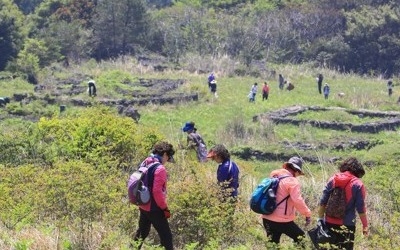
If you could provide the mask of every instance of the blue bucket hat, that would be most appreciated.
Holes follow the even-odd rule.
[[[186,122],[184,126],[182,127],[182,131],[185,132],[189,131],[194,129],[194,123],[190,122]]]

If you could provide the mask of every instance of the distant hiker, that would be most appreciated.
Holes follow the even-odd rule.
[[[213,95],[217,98],[218,98],[217,89],[217,82],[216,80],[212,80],[210,83],[210,90],[212,94],[213,92]]]
[[[96,88],[95,81],[93,80],[89,80],[88,83],[88,92],[90,97],[98,95],[96,93]]]
[[[215,77],[214,73],[211,73],[208,77],[208,85],[210,89],[211,87],[211,82],[216,80]]]
[[[280,90],[283,90],[285,82],[284,78],[281,73],[280,75],[279,73],[279,78],[278,83],[279,85],[278,86]]]
[[[392,94],[393,92],[393,84],[392,80],[390,80],[387,82],[387,86],[389,98]]]
[[[207,148],[205,143],[203,139],[199,133],[197,133],[197,129],[195,127],[195,123],[191,121],[192,122],[186,122],[184,126],[182,127],[182,131],[187,133],[187,144],[186,148],[189,149],[194,149],[196,152],[197,158],[199,162],[206,162],[207,160]]]
[[[286,90],[290,91],[294,89],[295,88],[293,84],[291,82],[287,82],[288,83],[288,87],[287,85]],[[286,81],[284,82],[286,83]]]
[[[324,95],[325,99],[329,99],[328,98],[330,92],[330,88],[328,84],[329,83],[325,83],[323,90]]]
[[[10,103],[10,98],[8,97],[0,97],[0,107],[5,107],[6,105],[6,104]]]
[[[323,75],[320,73],[316,79],[317,80],[318,88],[319,93],[322,94],[322,89]]]
[[[264,100],[268,100],[269,92],[269,86],[267,82],[264,82],[264,85],[262,91],[262,98],[263,102]]]
[[[249,95],[249,102],[255,102],[255,99],[257,91],[257,85],[259,84],[255,83],[254,83],[251,88]]]

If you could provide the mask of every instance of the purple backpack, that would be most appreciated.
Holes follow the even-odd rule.
[[[151,192],[152,184],[154,176],[154,171],[160,164],[158,161],[149,165],[141,164],[137,170],[132,173],[128,181],[127,187],[128,191],[128,195],[130,203],[137,205],[143,205],[149,203],[151,198]]]

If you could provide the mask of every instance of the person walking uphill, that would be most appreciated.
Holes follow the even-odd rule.
[[[264,85],[262,89],[262,98],[263,102],[264,100],[268,100],[269,92],[270,89],[268,83],[266,82],[264,82]]]
[[[143,161],[141,165],[149,166],[156,162],[161,163],[156,168],[153,175],[153,184],[149,186],[151,195],[151,199],[149,203],[143,205],[139,205],[140,216],[139,219],[139,227],[133,240],[138,243],[138,249],[140,249],[145,239],[149,234],[151,226],[152,224],[160,238],[161,245],[167,250],[173,250],[173,240],[171,231],[169,226],[168,219],[170,216],[170,211],[169,211],[166,197],[167,187],[167,172],[165,166],[166,162],[174,162],[173,156],[175,152],[172,145],[166,142],[158,142],[153,147],[152,154]]]
[[[285,234],[301,247],[303,247],[303,240],[305,236],[305,232],[294,222],[296,210],[301,214],[306,217],[306,227],[311,221],[311,212],[301,195],[301,186],[297,178],[303,174],[302,167],[302,160],[298,157],[290,157],[289,161],[284,163],[281,169],[273,170],[269,176],[285,177],[280,180],[276,195],[277,204],[278,203],[288,197],[286,201],[279,204],[272,214],[266,215],[262,215],[263,224],[270,241],[279,245],[281,235]]]
[[[231,160],[229,151],[225,147],[225,146],[221,144],[217,144],[208,152],[207,157],[218,163],[217,175],[217,179],[218,183],[221,187],[221,197],[222,201],[231,200],[235,202],[238,194],[239,180],[239,169],[236,163]]]
[[[329,87],[328,83],[325,83],[323,90],[325,100],[326,99],[328,99],[330,91],[330,87]]]
[[[182,131],[187,133],[187,149],[194,149],[196,152],[197,158],[199,162],[206,162],[207,160],[207,148],[205,143],[202,137],[198,132],[197,134],[197,130],[195,127],[195,123],[193,122],[186,122],[184,126],[182,127]]]
[[[326,226],[335,240],[331,244],[341,249],[352,250],[354,247],[356,216],[356,211],[358,212],[363,228],[363,234],[368,236],[368,222],[366,214],[366,204],[365,206],[366,190],[364,184],[360,179],[364,176],[365,172],[364,168],[356,158],[350,157],[341,164],[339,168],[340,172],[331,177],[327,183],[322,195],[318,212],[319,221],[326,224]],[[344,189],[346,200],[344,216],[340,218],[328,213],[327,206],[331,191],[334,187],[338,187]],[[335,211],[340,210],[336,208]]]
[[[319,94],[322,94],[322,88],[323,76],[322,74],[318,74],[318,77],[316,78],[318,87]]]
[[[257,85],[259,84],[255,83],[254,83],[251,88],[249,95],[249,102],[255,102],[255,98],[257,93]]]

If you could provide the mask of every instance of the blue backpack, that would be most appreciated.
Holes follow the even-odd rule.
[[[289,198],[289,195],[279,202],[276,202],[276,194],[277,190],[280,180],[290,176],[282,176],[278,177],[270,177],[263,179],[253,192],[250,201],[250,206],[251,210],[257,213],[262,214],[271,214],[276,208],[276,207]]]

